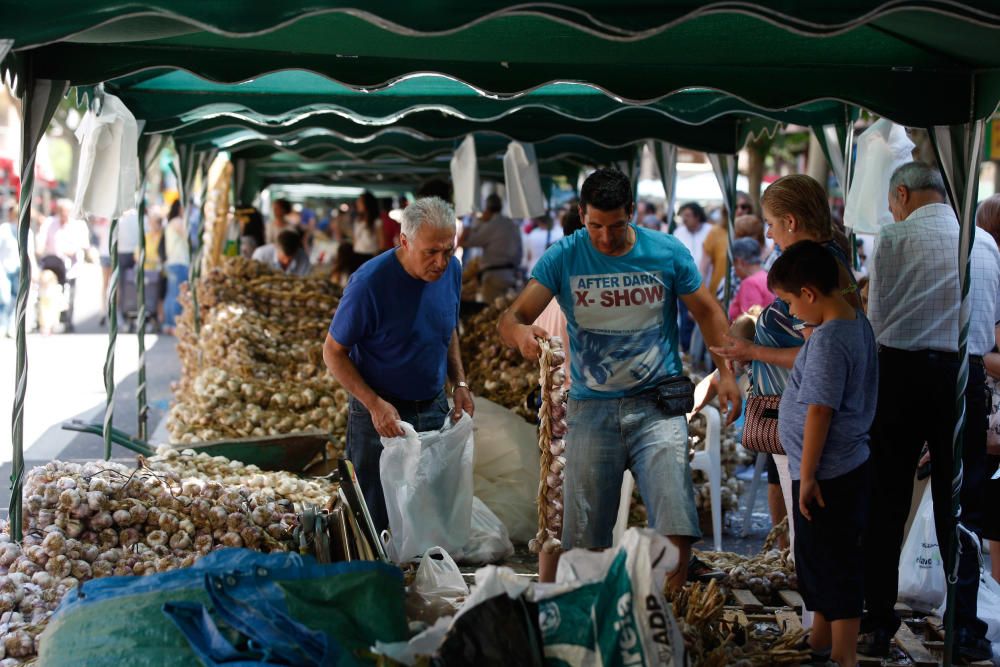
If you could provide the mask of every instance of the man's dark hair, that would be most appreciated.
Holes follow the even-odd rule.
[[[388,212],[394,209],[393,203],[393,199],[390,197],[384,197],[379,200],[380,208],[382,212]]]
[[[569,236],[578,230],[584,228],[580,216],[578,206],[571,206],[564,214],[562,220],[562,227],[564,236]]]
[[[284,255],[290,258],[294,258],[295,256],[302,247],[302,236],[298,231],[292,230],[285,230],[280,233],[277,238],[277,245],[281,250]]]
[[[492,193],[486,197],[485,204],[485,210],[492,213],[500,213],[502,209],[502,201],[499,195],[495,193]]]
[[[813,241],[801,241],[790,246],[775,262],[768,273],[768,287],[772,292],[778,289],[794,294],[799,292],[803,287],[811,287],[826,295],[833,293],[839,286],[839,265],[833,255],[822,245]]]
[[[281,211],[282,215],[289,215],[292,211],[292,205],[290,201],[283,198],[281,198],[274,201],[273,206]]]
[[[633,194],[630,179],[618,169],[612,168],[601,168],[589,175],[582,185],[580,193],[580,206],[585,212],[588,205],[603,211],[614,211],[621,208],[630,216],[633,210]]]
[[[701,222],[707,222],[707,216],[703,208],[697,202],[689,202],[682,205],[678,210],[678,215],[683,214],[683,210],[690,209],[697,219]]]

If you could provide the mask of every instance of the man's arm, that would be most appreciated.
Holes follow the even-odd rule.
[[[405,435],[399,425],[400,417],[395,407],[381,398],[367,385],[354,363],[349,357],[349,349],[341,345],[328,333],[324,344],[323,353],[324,361],[329,371],[344,388],[367,408],[371,415],[373,424],[380,437],[399,437]]]
[[[720,305],[703,284],[694,293],[679,296],[699,327],[706,342],[712,348],[718,346],[725,341],[728,330],[728,323]],[[739,417],[742,407],[742,398],[732,370],[722,357],[717,356],[713,351],[713,357],[720,374],[718,393],[723,412],[727,415],[727,424],[730,424]]]
[[[497,328],[502,342],[509,347],[518,349],[526,360],[537,360],[542,353],[536,338],[549,339],[548,333],[540,327],[532,324],[545,309],[553,297],[552,292],[536,280],[532,279],[513,303],[499,318]]]
[[[814,501],[821,507],[826,507],[815,474],[825,445],[834,409],[825,405],[809,404],[804,427],[803,448],[800,471],[800,492],[798,501],[801,512],[806,519],[811,521],[812,517],[808,506]]]
[[[455,387],[454,392],[454,408],[452,416],[452,421],[458,421],[463,411],[467,412],[470,416],[474,416],[474,405],[471,390],[467,387],[458,387],[457,383],[466,381],[466,379],[461,357],[458,332],[456,328],[452,335],[448,350],[447,361],[447,371],[449,379]]]

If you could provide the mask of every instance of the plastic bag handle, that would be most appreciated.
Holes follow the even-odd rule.
[[[267,650],[268,654],[280,656],[284,664],[310,665],[323,666],[336,664],[342,649],[334,640],[323,633],[311,629],[290,617],[281,609],[259,596],[244,600],[237,595],[240,591],[239,581],[249,576],[255,579],[267,579],[266,569],[263,574],[232,573],[223,575],[205,574],[204,584],[216,613],[225,623]]]
[[[264,661],[255,655],[237,650],[220,631],[203,604],[189,601],[165,602],[161,610],[175,625],[188,642],[189,646],[205,667],[257,667],[283,664]]]

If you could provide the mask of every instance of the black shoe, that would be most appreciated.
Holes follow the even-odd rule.
[[[871,657],[886,657],[889,655],[890,639],[894,636],[895,630],[891,633],[884,628],[877,628],[871,632],[860,635],[858,642],[857,650],[860,654]]]
[[[713,580],[719,580],[723,579],[727,576],[725,572],[713,568],[706,563],[695,556],[692,556],[689,562],[687,574],[687,580],[690,582],[698,582],[707,583]]]
[[[992,660],[992,648],[990,642],[984,638],[976,636],[972,632],[965,628],[961,628],[956,631],[955,640],[955,645],[953,650],[954,664],[967,664],[972,662]]]
[[[796,650],[803,652],[807,651],[810,653],[809,664],[818,664],[825,665],[831,661],[832,646],[822,650],[813,649],[808,640],[810,636],[806,635],[796,646]]]

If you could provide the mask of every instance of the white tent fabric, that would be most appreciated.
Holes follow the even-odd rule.
[[[453,198],[456,216],[462,217],[476,212],[479,208],[479,197],[481,189],[479,172],[474,137],[470,133],[462,142],[450,162],[450,166],[453,188]]]
[[[118,219],[124,211],[134,208],[136,193],[139,187],[138,126],[135,118],[123,103],[114,95],[104,94],[103,107],[98,115],[91,111],[86,113],[76,133],[81,148],[78,187],[75,200],[74,214],[80,217],[88,215]]]
[[[511,216],[515,218],[532,218],[545,214],[546,204],[541,185],[536,155],[532,145],[515,142],[511,142],[503,159],[506,189]]]

